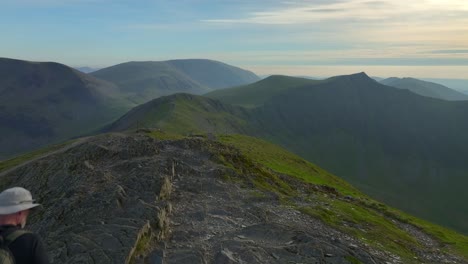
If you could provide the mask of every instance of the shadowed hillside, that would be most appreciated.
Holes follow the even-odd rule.
[[[161,96],[178,92],[204,93],[212,90],[245,84],[259,80],[255,74],[220,62],[205,60],[177,60],[162,62],[132,62],[121,64],[94,72],[93,75],[112,81],[106,81],[83,73],[64,65],[50,62],[45,63],[31,62],[9,59],[0,59],[0,137],[0,160],[48,144],[91,132],[111,122],[139,103]]]
[[[120,99],[117,87],[113,84],[100,80],[58,63],[40,63],[0,58],[0,159],[63,139],[93,130],[114,119],[132,106],[125,101]]]
[[[160,131],[145,130],[134,133],[108,134],[85,138],[20,158],[27,163],[0,162],[0,187],[21,186],[27,187],[45,208],[31,215],[30,227],[44,238],[54,263],[270,263],[464,263],[468,255],[468,238],[445,229],[406,215],[370,199],[342,180],[314,165],[270,143],[244,136],[220,136],[210,139],[198,136],[188,138]]]
[[[420,216],[468,232],[468,227],[463,219],[468,217],[464,201],[467,197],[463,187],[467,183],[468,136],[464,132],[468,127],[468,102],[451,102],[419,96],[406,90],[399,90],[381,85],[362,74],[360,75],[337,77],[332,81],[311,87],[306,87],[290,91],[274,98],[262,107],[255,110],[257,119],[263,121],[262,126],[265,130],[264,137],[280,144],[346,179],[375,197]]]

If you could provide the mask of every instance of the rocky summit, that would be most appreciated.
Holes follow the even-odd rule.
[[[338,226],[327,223],[319,214],[310,213],[312,208],[333,210],[332,203],[343,203],[359,211],[360,198],[343,195],[339,190],[325,185],[309,183],[269,168],[252,160],[233,145],[218,141],[215,136],[169,137],[149,131],[123,134],[108,134],[76,140],[22,163],[3,170],[0,174],[2,187],[22,186],[30,190],[44,206],[31,216],[29,228],[39,233],[45,241],[53,263],[265,263],[467,263],[462,254],[454,253],[448,245],[414,225],[380,213],[379,217],[388,217],[389,225],[397,226],[413,241],[400,253],[377,242],[360,236],[372,233],[372,225],[362,222],[340,221]],[[404,246],[404,237],[393,239]]]

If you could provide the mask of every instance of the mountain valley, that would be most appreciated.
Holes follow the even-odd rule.
[[[41,63],[0,59],[0,75],[2,152],[0,157],[10,158],[0,162],[1,187],[24,186],[34,192],[49,211],[33,215],[31,228],[43,236],[52,253],[53,263],[182,263],[186,261],[204,263],[283,263],[287,262],[328,263],[467,263],[468,238],[449,229],[426,222],[431,221],[466,234],[468,230],[465,207],[466,164],[468,137],[463,132],[467,128],[468,102],[443,100],[408,89],[383,85],[362,73],[319,80],[276,75],[260,80],[249,72],[213,61],[183,60],[160,62],[131,62],[100,70],[88,75],[58,63]],[[11,158],[12,154],[33,150],[37,151]],[[209,71],[215,71],[217,78],[209,79]],[[405,211],[396,210],[376,200]]]

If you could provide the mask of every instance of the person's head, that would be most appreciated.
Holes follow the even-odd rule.
[[[11,225],[24,227],[26,224],[30,209],[39,206],[39,204],[34,203],[31,193],[27,190],[23,188],[19,187],[16,187],[5,190],[0,193],[0,225]]]

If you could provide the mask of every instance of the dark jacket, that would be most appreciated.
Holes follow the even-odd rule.
[[[49,264],[48,257],[43,244],[38,235],[31,232],[24,234],[19,237],[8,246],[10,250],[15,258],[16,264]],[[0,226],[0,234],[5,238],[9,234],[21,228],[13,226]]]

